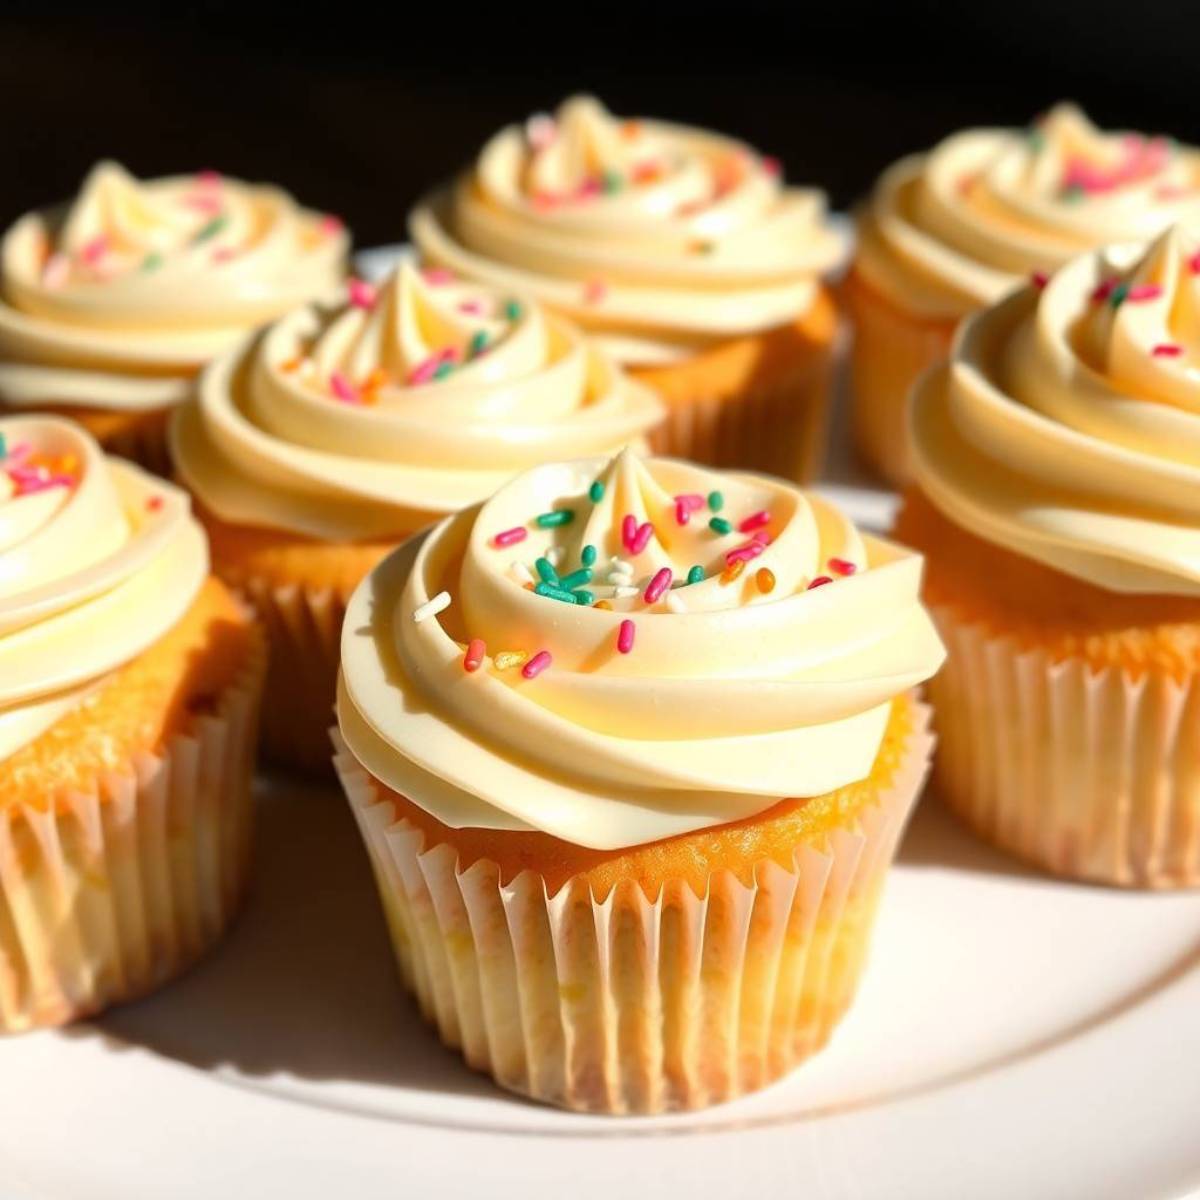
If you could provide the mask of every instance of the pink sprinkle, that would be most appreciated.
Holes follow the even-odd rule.
[[[100,234],[87,242],[80,251],[80,257],[85,264],[93,265],[106,255],[109,249],[109,239],[107,235]]]
[[[536,151],[542,150],[549,146],[557,137],[557,126],[553,117],[544,113],[538,113],[530,117],[526,122],[525,130],[527,140],[531,148]]]
[[[342,372],[333,372],[330,378],[330,387],[337,399],[345,403],[357,405],[361,403],[361,397],[359,391]]]
[[[832,578],[828,576],[819,576],[811,580],[806,590],[810,590],[833,582]]]
[[[829,569],[838,575],[847,576],[854,574],[857,569],[856,564],[848,560],[836,557],[829,559],[827,564]]]
[[[22,442],[9,446],[6,453],[0,456],[0,461],[12,464],[18,464],[32,453],[33,447],[31,442]]]
[[[739,532],[746,533],[750,533],[763,527],[771,522],[771,514],[765,510],[761,510],[746,518],[739,524],[738,528]]]
[[[1143,284],[1130,288],[1125,299],[1131,302],[1139,302],[1153,300],[1163,295],[1163,288],[1156,284]]]
[[[547,650],[541,650],[525,663],[522,669],[523,678],[534,679],[552,664],[552,656]]]
[[[462,302],[459,306],[459,311],[473,315],[481,315],[483,310],[481,302],[477,300],[470,300]]]
[[[641,554],[646,548],[650,539],[654,534],[654,527],[647,521],[641,525],[637,530],[629,545],[629,550],[636,555]]]
[[[516,544],[525,540],[527,536],[527,530],[523,527],[518,526],[501,532],[494,536],[493,543],[496,547],[507,547]]]
[[[44,265],[42,279],[43,285],[51,289],[57,289],[66,283],[70,273],[70,262],[66,255],[59,253],[52,254]]]
[[[1105,301],[1111,294],[1117,285],[1118,280],[1114,277],[1102,281],[1093,291],[1090,297],[1092,301],[1097,303]]]
[[[682,499],[675,500],[675,516],[677,523],[681,526],[688,524],[692,510]]]
[[[423,279],[428,283],[435,286],[448,284],[454,281],[455,276],[450,270],[440,267],[424,267],[421,272]]]
[[[652,605],[658,601],[671,585],[673,578],[671,570],[667,567],[663,567],[656,572],[646,589],[643,597],[645,602]]]
[[[415,385],[426,383],[431,379],[438,368],[442,365],[443,358],[440,352],[428,357],[420,362],[409,374],[408,383]]]
[[[160,510],[163,506],[164,501],[162,495],[153,495],[147,499],[146,504],[147,511],[156,512]]]
[[[1049,281],[1049,277],[1047,273],[1043,271],[1034,271],[1031,275],[1031,281],[1034,287],[1040,290],[1044,289]]]
[[[317,227],[319,232],[325,236],[332,236],[341,232],[344,228],[344,223],[341,218],[333,214],[325,214],[320,219]]]
[[[61,474],[40,476],[18,479],[15,471],[11,476],[17,485],[18,495],[28,495],[37,493],[57,487],[72,487],[75,481],[73,477]]]
[[[681,502],[686,505],[689,511],[696,511],[704,507],[706,502],[705,497],[698,494],[683,494],[673,497],[677,502]]]
[[[1196,251],[1187,261],[1188,266],[1191,274],[1200,274],[1200,251]]]
[[[635,517],[631,514],[626,514],[622,520],[622,540],[623,544],[627,549],[631,548],[634,539],[637,533],[638,527]]]
[[[351,276],[347,283],[349,300],[351,305],[365,310],[370,310],[376,302],[377,292],[375,287],[363,280]]]
[[[220,173],[212,168],[199,170],[195,176],[195,182],[199,185],[206,188],[219,187],[222,182],[222,177]]]
[[[621,622],[618,633],[617,646],[620,653],[627,654],[633,649],[635,637],[635,626],[633,620],[626,619]]]
[[[221,197],[210,194],[198,193],[184,197],[182,202],[187,207],[208,215],[212,215],[220,211],[222,204]]]
[[[602,280],[598,279],[592,279],[585,284],[584,291],[584,300],[589,303],[598,303],[604,300],[607,294],[608,290],[607,284]]]
[[[782,173],[782,163],[777,157],[771,156],[763,156],[761,160],[764,171],[769,175],[773,177],[779,177]]]
[[[765,549],[763,543],[756,541],[751,542],[735,548],[726,553],[725,559],[727,566],[739,561],[748,562],[762,554]]]
[[[1161,343],[1155,345],[1152,350],[1152,355],[1156,357],[1178,357],[1182,356],[1184,352],[1184,348],[1180,345],[1173,343]]]
[[[214,250],[211,257],[214,263],[222,263],[230,261],[239,255],[237,248],[229,246],[221,246]]]

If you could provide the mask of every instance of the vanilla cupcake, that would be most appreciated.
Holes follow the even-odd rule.
[[[963,324],[950,362],[926,376],[915,392],[912,435],[916,482],[896,534],[927,554],[927,596],[950,652],[946,668],[930,687],[941,736],[938,775],[945,800],[988,839],[1055,874],[1141,888],[1200,884],[1200,487],[1200,247],[1191,235],[1173,229],[1152,243],[1086,254],[1059,271],[1042,290],[1032,285]]]
[[[242,895],[247,867],[255,722],[264,661],[263,643],[245,610],[208,572],[207,544],[182,492],[120,459],[108,459],[84,429],[56,417],[19,417],[0,420],[0,1033],[72,1020],[153,990],[189,966],[221,936]]]
[[[615,119],[594,99],[579,97],[564,102],[556,117],[540,116],[498,133],[457,181],[425,199],[411,215],[411,236],[429,262],[530,295],[579,324],[619,361],[661,394],[670,415],[653,442],[660,452],[707,462],[754,467],[795,479],[815,475],[824,449],[828,372],[837,314],[820,277],[844,254],[843,242],[830,225],[822,192],[784,186],[778,163],[732,138],[663,122]]]
[[[604,1112],[655,1112],[716,1104],[775,1080],[824,1044],[854,995],[885,874],[925,771],[931,746],[925,710],[910,691],[937,670],[943,650],[918,599],[921,562],[912,552],[860,534],[831,504],[769,477],[717,474],[686,463],[625,453],[535,469],[384,559],[354,594],[343,626],[338,769],[365,838],[403,976],[444,1039],[507,1088],[565,1107]]]
[[[857,335],[852,360],[855,438],[863,455],[895,485],[910,480],[912,467],[906,437],[904,402],[919,372],[946,354],[959,319],[993,302],[1034,276],[1051,273],[1078,253],[1106,244],[1150,238],[1178,220],[1200,220],[1200,153],[1162,138],[1100,132],[1075,106],[1061,104],[1026,130],[970,130],[950,137],[928,153],[903,159],[884,174],[860,213],[858,250],[845,292]]]
[[[214,571],[250,598],[265,618],[273,648],[263,723],[267,749],[276,760],[314,769],[329,769],[328,732],[345,600],[377,560],[416,530],[489,494],[516,473],[547,459],[611,452],[639,439],[661,420],[661,407],[650,391],[627,378],[575,329],[527,300],[433,270],[422,274],[406,262],[377,289],[354,280],[347,300],[331,309],[308,306],[290,314],[212,365],[171,426],[171,448],[178,474],[195,495],[213,546]]]
[[[111,161],[94,167],[76,200],[59,208],[25,215],[7,232],[0,247],[0,410],[55,411],[81,422],[107,449],[160,471],[166,467],[164,433],[167,412],[184,398],[198,369],[250,330],[307,301],[335,294],[344,280],[348,238],[338,219],[303,210],[288,194],[274,187],[242,183],[210,173],[140,182]]]

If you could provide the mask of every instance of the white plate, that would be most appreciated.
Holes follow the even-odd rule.
[[[910,828],[892,876],[860,997],[828,1049],[786,1081],[751,1098],[702,1113],[655,1119],[610,1119],[563,1113],[522,1102],[472,1073],[424,1026],[398,984],[363,849],[344,801],[331,789],[263,779],[256,890],[226,945],[187,977],[150,999],[75,1028],[8,1039],[0,1045],[0,1196],[140,1200],[285,1195],[291,1200],[452,1197],[597,1200],[632,1194],[710,1197],[911,1198],[915,1200],[1070,1197],[1152,1200],[1200,1192],[1200,894],[1139,895],[1053,882],[978,844],[927,796]],[[885,527],[896,498],[862,484],[844,450],[834,453],[828,490],[866,524]]]

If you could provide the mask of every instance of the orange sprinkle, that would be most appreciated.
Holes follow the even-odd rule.
[[[473,672],[478,670],[482,663],[486,652],[486,645],[482,638],[474,638],[470,642],[466,650],[463,662],[464,670],[468,672]]]
[[[764,567],[757,570],[755,577],[757,587],[760,592],[764,594],[768,594],[773,591],[776,585],[776,579],[774,573],[768,568]]]
[[[287,373],[293,373],[304,363],[304,355],[299,354],[287,360],[281,364],[281,370]]]
[[[622,123],[621,130],[623,137],[631,140],[637,137],[641,132],[641,123],[636,120],[627,120]]]
[[[746,561],[745,559],[740,558],[728,565],[718,578],[721,585],[726,585],[733,582],[739,578],[745,569]]]
[[[612,611],[613,607],[610,601],[602,599],[597,601],[592,607],[596,609],[599,609],[607,611]]]
[[[501,651],[494,656],[493,660],[495,667],[499,670],[506,670],[523,665],[529,657],[526,651]]]

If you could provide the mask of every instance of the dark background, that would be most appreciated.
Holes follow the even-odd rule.
[[[318,5],[0,5],[0,224],[31,207],[69,196],[94,160],[111,155],[142,176],[211,167],[234,175],[284,184],[307,204],[343,215],[362,246],[403,237],[404,216],[418,193],[465,161],[491,131],[580,89],[595,91],[619,114],[667,116],[734,133],[784,160],[789,179],[823,184],[839,207],[854,201],[887,162],[966,124],[1021,124],[1059,98],[1074,97],[1101,123],[1200,141],[1200,1],[990,0],[986,3],[904,0],[885,6],[837,2],[766,4],[527,4],[519,0],[393,5],[383,11],[326,0]]]

